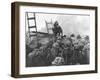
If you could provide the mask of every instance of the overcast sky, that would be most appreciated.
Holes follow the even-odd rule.
[[[82,15],[69,15],[65,14],[67,15],[63,15],[59,14],[61,15],[57,14],[47,14],[37,13],[36,16],[36,20],[37,30],[43,32],[47,32],[46,25],[45,21],[50,22],[52,19],[53,24],[55,21],[58,21],[60,26],[62,27],[63,31],[63,32],[65,35],[73,33],[77,35],[77,34],[84,35],[89,35],[90,29],[90,24],[89,26],[90,22],[89,23],[90,19],[90,16]],[[31,20],[30,23],[31,25],[35,25],[34,24]]]

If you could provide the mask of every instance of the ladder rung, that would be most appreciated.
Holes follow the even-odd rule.
[[[37,34],[30,34],[30,36],[37,36]]]
[[[31,17],[29,18],[28,19],[28,20],[35,19],[35,17]]]
[[[38,33],[35,31],[30,31],[30,33],[29,31],[30,35],[33,35]]]
[[[52,24],[52,22],[48,22],[47,24]]]
[[[52,30],[52,28],[48,28],[48,30]]]
[[[37,31],[32,31],[29,33],[37,33]]]
[[[36,26],[29,26],[29,28],[36,28]]]

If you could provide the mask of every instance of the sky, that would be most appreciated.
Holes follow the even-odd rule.
[[[52,14],[40,13],[36,13],[36,22],[37,30],[41,32],[47,32],[46,24],[45,21],[50,22],[51,22],[51,19],[53,23],[56,21],[58,21],[60,26],[62,27],[63,31],[63,32],[65,35],[72,34],[73,33],[77,35],[77,34],[84,35],[89,35],[90,29],[90,24],[89,26],[90,22],[90,16],[88,15],[78,15],[64,14]],[[34,25],[34,21],[30,21],[30,25]]]

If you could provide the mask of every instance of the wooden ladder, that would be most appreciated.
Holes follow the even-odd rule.
[[[29,37],[31,40],[31,37],[36,37],[37,41],[38,44],[38,36],[36,23],[36,13],[32,12],[26,12],[26,16],[28,28]],[[34,21],[34,25],[31,25],[30,27],[30,20]],[[30,18],[29,14],[33,14],[32,15]],[[32,31],[32,29],[33,29],[33,30]]]
[[[52,32],[53,23],[51,19],[51,22],[49,22],[45,21],[47,30],[47,32],[49,35],[51,30]],[[49,27],[49,25],[52,25],[52,27]]]

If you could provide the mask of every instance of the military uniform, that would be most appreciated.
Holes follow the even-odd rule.
[[[56,37],[62,35],[63,32],[61,27],[59,25],[57,21],[54,23],[54,28],[52,28],[53,32]]]

